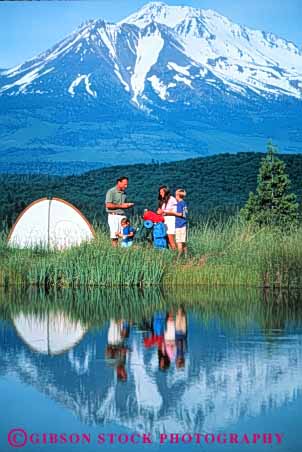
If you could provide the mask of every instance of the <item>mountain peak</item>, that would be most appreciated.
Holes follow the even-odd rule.
[[[188,6],[173,6],[160,2],[151,2],[144,5],[141,9],[129,16],[125,19],[120,22],[125,22],[134,24],[141,28],[145,27],[149,23],[153,21],[158,22],[167,26],[173,28],[183,20],[189,17],[201,16],[202,10],[193,8]]]
[[[155,2],[150,2],[145,5],[142,9],[144,8],[149,9],[154,9],[163,8],[169,6],[166,3],[157,1],[153,1]]]

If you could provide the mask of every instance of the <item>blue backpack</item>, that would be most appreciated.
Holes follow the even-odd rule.
[[[153,230],[153,244],[155,248],[167,248],[166,233],[166,225],[163,223],[154,223]]]

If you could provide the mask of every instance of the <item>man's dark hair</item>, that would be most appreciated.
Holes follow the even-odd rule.
[[[128,182],[129,178],[126,176],[122,176],[118,178],[116,182],[119,183],[117,182],[122,182],[123,180],[127,180]]]

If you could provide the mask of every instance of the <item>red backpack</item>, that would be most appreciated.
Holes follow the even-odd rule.
[[[149,220],[153,222],[154,223],[159,223],[164,222],[164,218],[163,216],[149,210],[144,213],[143,218],[145,220]]]

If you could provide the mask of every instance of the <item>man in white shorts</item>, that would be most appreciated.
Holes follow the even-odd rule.
[[[128,209],[134,206],[134,203],[126,203],[126,195],[125,191],[128,186],[128,178],[122,175],[117,181],[116,186],[115,186],[107,191],[106,196],[105,204],[108,215],[108,222],[110,230],[110,236],[112,244],[115,248],[118,244],[118,238],[117,234],[121,232],[121,221],[125,216],[125,209]]]

